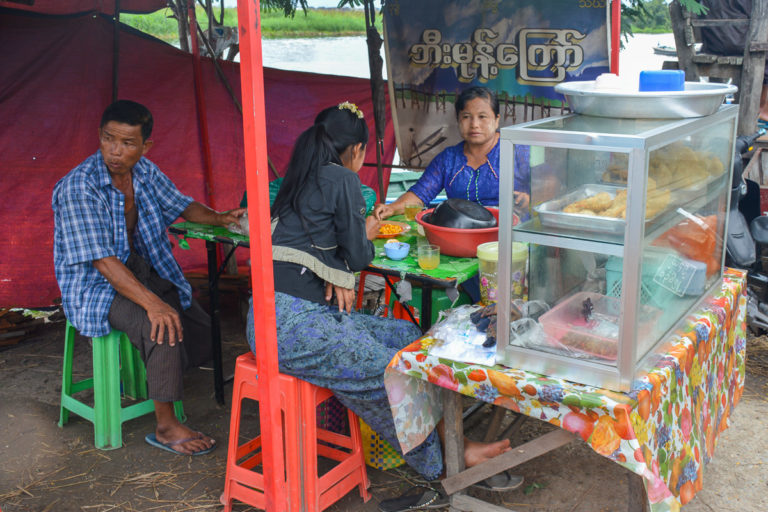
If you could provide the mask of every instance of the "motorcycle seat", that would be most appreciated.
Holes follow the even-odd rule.
[[[758,216],[751,221],[750,228],[750,232],[752,236],[756,243],[761,244],[768,244],[768,216]]]

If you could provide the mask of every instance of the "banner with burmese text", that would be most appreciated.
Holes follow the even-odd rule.
[[[456,96],[467,87],[481,85],[496,91],[500,101],[501,127],[563,113],[562,96],[554,92],[554,85],[565,81],[594,80],[599,74],[609,72],[609,13],[605,0],[395,0],[387,0],[383,9],[388,71],[388,83],[398,150],[403,164],[416,168],[424,168],[441,149],[460,141],[454,106]]]

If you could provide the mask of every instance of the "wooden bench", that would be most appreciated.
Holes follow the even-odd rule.
[[[700,18],[683,8],[678,0],[669,3],[670,16],[674,35],[678,61],[664,62],[664,69],[681,69],[685,71],[686,81],[699,81],[700,77],[708,77],[712,81],[725,82],[729,81],[740,88],[735,100],[740,105],[739,114],[738,135],[755,133],[758,113],[760,108],[760,94],[762,89],[766,52],[768,48],[768,0],[752,0],[752,15],[750,19],[708,19]],[[743,56],[727,56],[694,52],[694,45],[701,42],[700,28],[706,26],[715,26],[729,24],[743,26],[747,34],[745,47]]]

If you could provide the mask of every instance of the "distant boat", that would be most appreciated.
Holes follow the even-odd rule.
[[[653,47],[654,54],[667,56],[671,56],[676,57],[677,55],[676,48],[673,46],[661,44],[660,43]],[[701,50],[702,43],[696,43],[694,46],[695,53],[699,53]]]
[[[653,49],[654,54],[668,56],[676,56],[676,47],[667,45],[657,44]]]

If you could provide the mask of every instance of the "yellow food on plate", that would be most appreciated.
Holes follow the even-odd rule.
[[[403,230],[402,226],[397,225],[387,223],[389,224],[383,224],[379,229],[379,233],[383,235],[394,235],[399,233]]]

